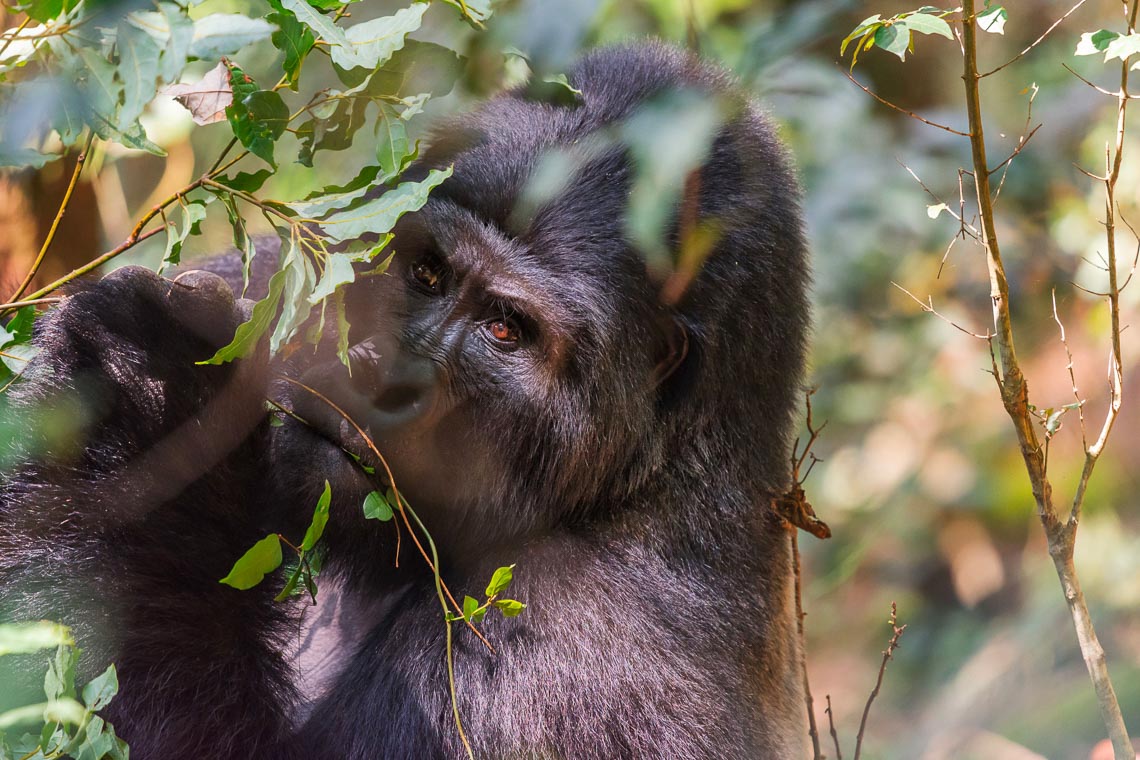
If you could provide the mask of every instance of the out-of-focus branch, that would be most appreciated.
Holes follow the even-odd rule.
[[[94,132],[89,132],[87,136],[83,147],[77,157],[76,164],[60,205],[39,251],[24,279],[8,300],[16,302],[27,289],[38,271],[54,239],[60,223],[68,207],[82,171],[92,147],[94,136]]]

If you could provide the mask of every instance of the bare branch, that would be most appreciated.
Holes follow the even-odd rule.
[[[1073,356],[1067,342],[1066,333],[1064,326],[1060,319],[1057,308],[1055,288],[1052,292],[1052,306],[1054,319],[1058,326],[1060,333],[1060,340],[1067,355],[1067,364],[1066,368],[1070,378],[1071,386],[1079,417],[1083,447],[1086,451],[1088,447],[1085,420],[1083,412],[1084,402],[1080,397],[1079,391],[1075,377]]]
[[[880,666],[876,683],[866,702],[857,736],[854,756],[854,760],[859,760],[861,753],[865,730],[872,703],[879,694],[883,681],[887,664],[893,657],[893,653],[898,647],[900,638],[907,627],[904,623],[901,627],[897,623],[897,611],[896,604],[892,600],[889,623],[892,628],[892,636],[888,643],[887,647],[883,652],[883,656]]]
[[[852,76],[850,72],[844,71],[847,78],[858,87],[884,105],[889,107],[914,119],[926,124],[959,136],[969,137],[969,134],[929,120],[886,100],[859,82]]]
[[[893,285],[912,299],[922,308],[922,310],[935,316],[965,334],[977,339],[986,340],[990,340],[994,337],[991,333],[982,334],[976,333],[960,325],[938,312],[932,305],[932,299],[928,302],[924,302],[918,298],[912,293],[897,283],[892,281]]]
[[[833,740],[836,753],[837,760],[842,760],[842,754],[838,736],[834,722],[830,694],[826,695],[827,706],[826,711],[828,719],[830,734]]]
[[[89,131],[82,149],[78,155],[72,175],[62,200],[43,243],[26,276],[8,300],[16,302],[27,289],[38,271],[54,239],[61,221],[68,207],[79,178],[91,149],[94,138],[94,132]]]
[[[1032,43],[1011,59],[997,67],[983,74],[979,74],[979,78],[986,78],[1004,69],[1026,55],[1037,46],[1066,19],[1083,5],[1088,0],[1079,0],[1074,6],[1045,30],[1045,32]]]

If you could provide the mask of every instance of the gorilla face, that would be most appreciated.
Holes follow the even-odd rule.
[[[393,242],[394,257],[385,275],[363,277],[348,293],[347,312],[351,326],[350,368],[330,356],[303,370],[300,381],[324,394],[367,432],[382,452],[399,488],[449,553],[463,555],[469,545],[516,538],[543,529],[582,508],[607,480],[628,470],[628,461],[654,427],[655,368],[662,345],[653,323],[657,311],[643,261],[614,235],[585,246],[564,234],[566,210],[550,209],[515,236],[463,204],[463,198],[443,190],[420,213],[403,221]],[[291,392],[296,413],[314,426],[312,431],[291,420],[279,436],[278,449],[294,464],[318,459],[334,468],[334,491],[355,513],[371,485],[341,447],[371,460],[354,427],[324,401],[300,388]],[[614,220],[595,220],[601,230],[612,227]],[[471,188],[459,176],[456,188]]]

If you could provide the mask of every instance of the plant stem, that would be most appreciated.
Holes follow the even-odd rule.
[[[53,241],[61,221],[67,209],[81,173],[92,146],[94,138],[94,132],[88,132],[83,148],[77,157],[76,164],[66,191],[40,250],[37,255],[24,279],[8,300],[16,302],[29,286],[39,269]]]
[[[1096,634],[1077,576],[1073,560],[1077,522],[1073,519],[1059,521],[1052,499],[1052,488],[1047,476],[1043,450],[1038,440],[1029,406],[1027,384],[1016,356],[1009,303],[1009,290],[997,237],[980,99],[977,52],[975,0],[964,0],[961,24],[964,66],[964,80],[976,192],[990,278],[995,335],[991,338],[991,349],[996,341],[995,374],[1003,404],[1014,426],[1039,516],[1045,531],[1049,547],[1074,623],[1080,648],[1096,693],[1098,707],[1112,743],[1116,760],[1135,760],[1135,756],[1108,671],[1105,656]],[[1112,321],[1115,374],[1119,377],[1119,319]],[[1084,484],[1092,470],[1087,455],[1099,456],[1100,446],[1094,445],[1086,455],[1085,473],[1078,488],[1078,499],[1083,498]],[[1110,293],[1117,293],[1114,260],[1109,259]],[[1123,132],[1123,108],[1121,104],[1118,122],[1118,148]],[[1117,174],[1112,171],[1106,181],[1110,188],[1109,203]],[[1134,23],[1138,0],[1133,0],[1131,27]],[[1115,412],[1110,410],[1107,425],[1110,429]],[[1118,150],[1114,167],[1118,171],[1120,155]],[[1116,299],[1110,296],[1112,308],[1116,313]]]

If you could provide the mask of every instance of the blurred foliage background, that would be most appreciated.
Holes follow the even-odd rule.
[[[825,695],[831,695],[837,726],[848,752],[889,635],[887,616],[892,599],[908,628],[872,714],[864,756],[880,758],[1086,758],[1104,731],[1032,502],[1025,472],[992,379],[987,346],[923,311],[894,282],[977,333],[990,326],[988,284],[982,251],[960,240],[946,253],[958,225],[945,215],[929,219],[930,198],[903,167],[908,166],[934,194],[957,208],[959,167],[969,164],[968,141],[885,108],[848,81],[838,42],[866,16],[915,9],[906,3],[790,0],[523,0],[501,4],[485,36],[477,36],[446,6],[433,5],[418,36],[468,53],[471,63],[461,88],[427,106],[432,112],[461,108],[486,92],[505,45],[520,48],[538,71],[559,72],[584,48],[648,34],[674,40],[732,68],[775,117],[798,160],[815,263],[816,334],[811,378],[816,418],[829,422],[815,453],[824,458],[807,482],[808,497],[835,534],[826,543],[803,537],[809,664],[820,725]],[[1014,149],[1025,130],[1030,93],[1037,87],[1031,123],[1044,125],[1012,165],[1000,195],[999,219],[1012,286],[1020,352],[1037,404],[1058,407],[1073,401],[1066,356],[1052,312],[1052,293],[1068,333],[1076,378],[1091,426],[1098,428],[1107,393],[1107,308],[1073,283],[1095,291],[1104,276],[1097,257],[1103,246],[1103,189],[1076,169],[1102,170],[1116,103],[1083,83],[1061,64],[1111,89],[1112,69],[1072,53],[1082,32],[1123,27],[1119,0],[1088,0],[1027,57],[985,81],[983,93],[992,164]],[[1136,380],[1140,337],[1124,332],[1125,400],[1122,418],[1094,477],[1077,546],[1077,563],[1126,717],[1140,733],[1140,516],[1137,507],[1140,419]],[[170,153],[166,159],[115,147],[96,153],[36,284],[48,283],[122,240],[145,209],[205,171],[231,135],[225,126],[198,128],[174,101],[159,100],[144,117],[149,136]],[[863,55],[854,76],[881,96],[942,123],[965,130],[959,46],[939,37],[918,37],[907,62],[877,49]],[[74,166],[66,161],[0,177],[0,282],[18,282],[38,249]],[[981,39],[983,69],[1010,60],[1072,6],[1070,1],[1028,0],[1010,4],[1005,34]],[[366,139],[349,151],[326,155],[311,169],[286,162],[266,186],[265,195],[289,197],[319,182],[337,181],[370,161]],[[1053,441],[1048,461],[1060,503],[1068,501],[1082,462],[1080,425],[1072,412]],[[1140,224],[1140,131],[1128,137],[1119,197],[1124,218]],[[276,54],[268,42],[238,61],[258,81],[276,78]],[[231,232],[223,219],[212,219],[194,245],[198,255],[227,248]],[[205,0],[203,11],[269,12],[258,0]],[[351,11],[360,20],[393,12],[404,3],[369,0]],[[130,260],[157,264],[163,244],[157,237],[129,254]],[[1124,323],[1136,316],[1140,286],[1124,291]],[[1137,241],[1125,226],[1118,239],[1129,263]]]

